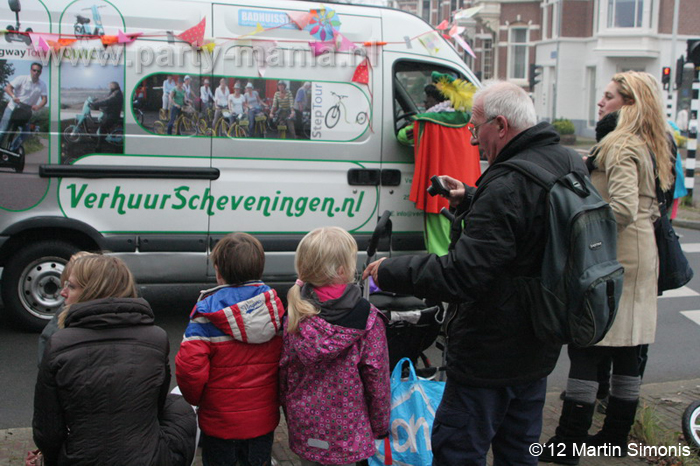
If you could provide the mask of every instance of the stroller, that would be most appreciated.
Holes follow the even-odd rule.
[[[445,316],[445,312],[441,305],[429,306],[422,300],[413,296],[402,295],[379,290],[369,277],[363,284],[363,295],[385,316],[387,323],[386,327],[390,366],[392,369],[401,358],[408,357],[416,367],[416,371],[419,376],[427,378],[433,378],[440,372],[441,378],[444,373],[444,363],[438,367],[432,366],[425,352],[438,339]],[[380,218],[370,239],[367,251],[367,259],[364,269],[374,260],[380,240],[387,240],[390,245],[391,239],[392,225],[389,211],[385,211]],[[436,345],[443,353],[444,360],[444,347],[439,340]],[[420,359],[423,367],[416,365]]]

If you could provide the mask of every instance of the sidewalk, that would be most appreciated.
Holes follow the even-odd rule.
[[[681,421],[684,410],[692,401],[700,399],[700,379],[643,385],[641,406],[646,405],[653,409],[664,432],[678,433],[682,432]],[[35,448],[32,441],[31,427],[14,429],[0,430],[0,466],[20,466],[24,464],[24,457],[27,451]],[[273,456],[277,466],[296,466],[300,464],[296,455],[289,450],[286,425],[283,421],[275,432],[275,442],[273,446]],[[553,435],[558,422],[562,403],[559,398],[559,393],[548,393],[544,413],[544,425],[541,440],[545,441]],[[588,457],[581,460],[581,466],[608,465],[612,466],[649,464],[645,459],[637,457],[618,458],[600,457]],[[592,433],[601,427],[603,415],[596,413]],[[202,465],[198,458],[195,464]],[[679,436],[678,442],[682,442]]]

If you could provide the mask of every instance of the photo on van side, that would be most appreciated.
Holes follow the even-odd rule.
[[[369,128],[371,116],[370,100],[366,92],[353,83],[343,83],[278,79],[255,79],[251,77],[186,74],[159,74],[146,76],[136,87],[132,100],[132,112],[137,123],[145,130],[158,135],[197,136],[220,138],[258,138],[275,139],[352,141],[363,135]]]
[[[46,79],[51,75],[49,69],[38,62],[27,60],[4,60],[0,61],[0,156],[0,172],[16,173],[13,175],[6,175],[0,186],[0,208],[11,210],[21,210],[34,206],[44,195],[49,182],[34,175],[28,178],[20,175],[24,172],[38,174],[38,166],[49,161],[49,146],[50,124],[48,101],[50,91]]]
[[[107,153],[120,154],[124,152],[123,110],[124,100],[123,92],[124,72],[123,66],[104,66],[95,63],[85,66],[62,66],[60,70],[60,86],[61,160],[65,165],[85,155],[92,153]]]

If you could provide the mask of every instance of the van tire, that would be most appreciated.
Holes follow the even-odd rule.
[[[39,332],[62,306],[63,299],[60,295],[61,288],[60,275],[69,259],[80,248],[68,242],[52,240],[46,240],[28,244],[8,259],[4,267],[3,276],[2,297],[6,316],[13,324],[28,331]]]

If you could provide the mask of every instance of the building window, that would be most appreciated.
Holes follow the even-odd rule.
[[[587,87],[588,91],[588,126],[593,128],[596,124],[597,118],[597,113],[598,109],[597,104],[598,97],[596,93],[596,67],[587,67],[587,78],[588,83]]]
[[[431,17],[431,0],[423,0],[422,3],[422,17],[425,21],[430,23]]]
[[[638,28],[642,27],[643,19],[643,14],[644,0],[608,0],[608,28]]]
[[[481,62],[482,79],[487,80],[493,78],[493,40],[489,38],[490,39],[482,39]]]
[[[528,28],[511,28],[509,34],[509,68],[508,79],[526,79],[526,74],[528,59]]]

